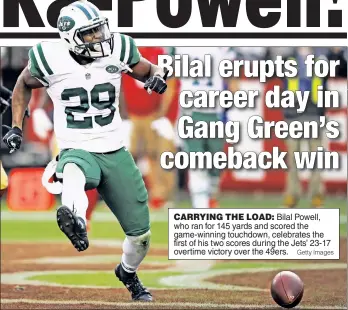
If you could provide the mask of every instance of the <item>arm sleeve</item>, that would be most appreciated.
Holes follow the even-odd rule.
[[[40,44],[33,46],[29,51],[28,57],[29,56],[28,68],[32,76],[34,77],[41,82],[44,86],[48,86],[49,84],[48,77],[53,74],[53,73],[47,61],[43,51],[41,43]]]
[[[121,51],[120,60],[125,63],[129,66],[131,67],[135,65],[140,61],[141,55],[138,49],[134,40],[134,39],[129,36],[121,34]]]

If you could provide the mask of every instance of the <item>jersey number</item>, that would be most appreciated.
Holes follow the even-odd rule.
[[[94,117],[96,123],[101,126],[105,126],[111,123],[113,120],[116,109],[113,105],[115,102],[116,95],[116,91],[115,86],[110,83],[96,85],[92,90],[90,94],[90,100],[87,91],[83,87],[68,89],[64,90],[61,96],[61,100],[69,101],[73,97],[80,97],[80,105],[73,107],[66,107],[65,112],[67,115],[67,124],[68,128],[81,129],[89,129],[93,128],[93,116],[88,116],[84,117],[83,120],[75,120],[73,113],[78,113],[85,114],[89,109],[91,105],[99,110],[110,109],[110,114],[104,118],[102,115]],[[108,92],[108,100],[101,101],[99,94]]]

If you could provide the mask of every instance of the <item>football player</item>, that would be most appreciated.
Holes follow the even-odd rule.
[[[130,153],[124,146],[122,124],[118,106],[121,78],[123,72],[143,82],[147,92],[164,93],[167,87],[163,70],[145,59],[140,54],[133,39],[129,36],[118,33],[110,33],[108,21],[93,3],[86,1],[76,1],[62,9],[58,18],[58,26],[61,42],[42,42],[34,46],[29,52],[29,63],[18,78],[13,94],[12,112],[13,116],[12,129],[2,138],[11,150],[19,150],[22,140],[22,124],[24,112],[32,89],[45,87],[54,104],[54,130],[60,151],[58,162],[49,164],[50,168],[55,167],[56,177],[61,180],[62,206],[57,209],[57,224],[78,251],[85,251],[89,245],[86,229],[86,212],[88,201],[85,190],[96,188],[119,222],[126,236],[123,245],[123,252],[121,262],[115,269],[115,274],[130,292],[133,300],[142,301],[152,301],[152,294],[141,284],[136,272],[148,251],[150,242],[150,227],[148,201],[148,194],[140,172]]]

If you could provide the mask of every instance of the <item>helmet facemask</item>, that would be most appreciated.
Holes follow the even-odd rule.
[[[75,53],[84,57],[91,58],[95,59],[109,56],[112,52],[114,47],[114,36],[110,32],[107,19],[102,20],[87,26],[76,29],[74,36],[74,41],[76,44],[74,51]]]

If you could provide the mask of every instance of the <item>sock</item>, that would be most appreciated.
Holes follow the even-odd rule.
[[[135,273],[141,263],[145,257],[149,249],[151,232],[149,231],[144,234],[139,236],[126,236],[123,245],[123,252],[121,262],[121,264],[124,270],[129,273]]]
[[[87,225],[86,216],[86,212],[88,205],[88,199],[85,190],[86,179],[84,174],[81,170],[76,164],[72,163],[68,163],[64,166],[63,175],[62,203],[62,204],[67,207],[74,212],[77,216],[82,218]]]
[[[209,176],[207,171],[191,170],[189,170],[189,181],[188,185],[192,202],[193,208],[209,208]]]

